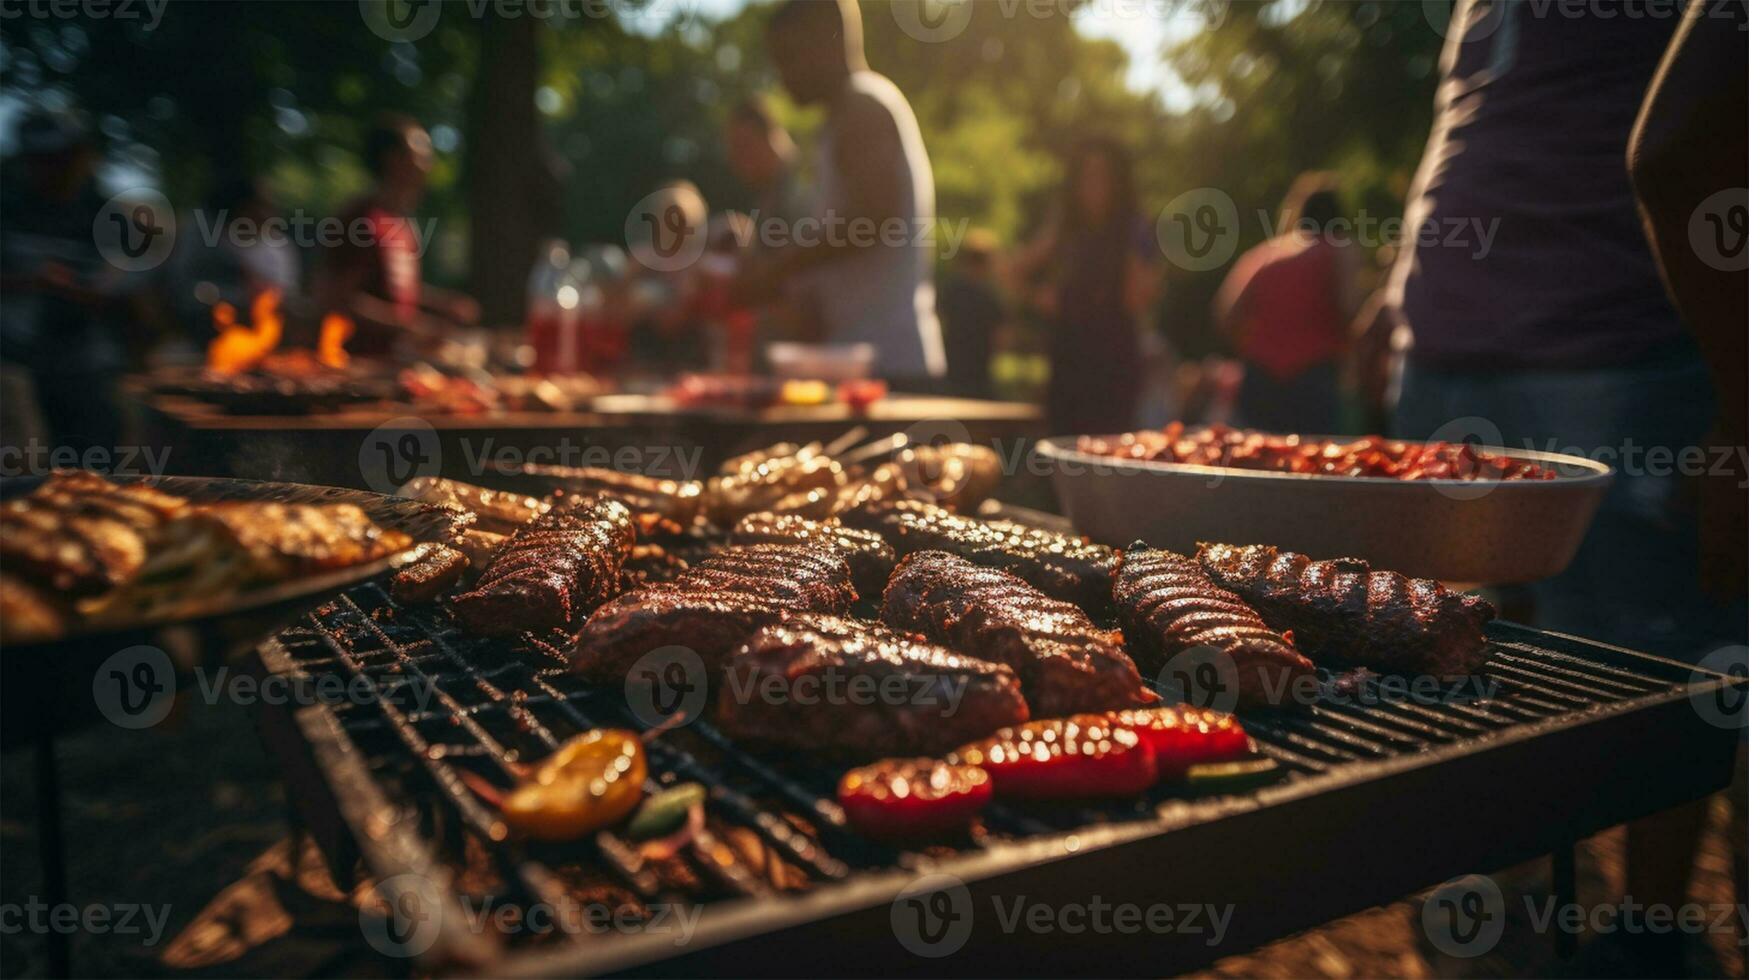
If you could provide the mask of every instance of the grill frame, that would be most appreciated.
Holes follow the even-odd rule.
[[[1499,622],[1489,638],[1536,667],[1541,658],[1624,672],[1660,689],[1388,758],[1351,762],[1243,795],[1162,803],[1150,819],[1044,833],[894,870],[857,870],[796,897],[743,889],[745,899],[705,904],[696,933],[683,949],[667,934],[590,938],[553,948],[510,947],[466,929],[446,863],[419,826],[417,811],[391,799],[335,712],[325,705],[264,707],[261,722],[305,821],[343,881],[359,857],[378,881],[410,874],[437,883],[443,929],[421,964],[432,969],[486,967],[495,975],[651,974],[889,975],[899,971],[958,976],[1082,972],[1131,974],[1179,972],[1468,872],[1487,871],[1567,848],[1576,840],[1626,820],[1706,795],[1728,784],[1737,733],[1710,725],[1688,700],[1742,682],[1650,655]],[[1232,921],[1219,948],[1187,934],[1004,934],[989,903],[1024,895],[1035,901],[1233,905]],[[919,959],[896,941],[892,901],[924,871],[951,874],[965,883],[975,913],[968,941],[949,957]],[[257,647],[253,668],[268,674],[303,670],[280,636]],[[493,853],[531,896],[552,886],[542,869],[501,848]],[[1290,739],[1271,733],[1274,721],[1246,718],[1267,744]],[[1560,699],[1565,682],[1537,685]],[[1328,723],[1316,716],[1282,728]]]

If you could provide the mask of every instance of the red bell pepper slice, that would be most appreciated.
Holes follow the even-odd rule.
[[[992,797],[992,778],[979,767],[931,759],[889,759],[849,771],[839,782],[838,799],[852,827],[867,836],[883,839],[905,839],[940,836],[966,828]]]
[[[1003,729],[990,738],[963,747],[955,753],[954,760],[979,766],[991,775],[998,795],[1024,799],[1063,799],[1119,797],[1145,792],[1158,777],[1152,749],[1131,730],[1116,725],[1102,715],[1078,715],[1073,717],[1043,720]]]
[[[1132,731],[1153,750],[1158,778],[1164,781],[1181,779],[1191,766],[1231,761],[1249,756],[1253,751],[1250,739],[1236,718],[1226,713],[1192,706],[1177,706],[1168,708],[1134,709],[1110,712],[1107,716],[1115,726]]]

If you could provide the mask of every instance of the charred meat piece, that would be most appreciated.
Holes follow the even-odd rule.
[[[455,597],[452,605],[459,622],[472,633],[498,635],[528,630],[574,629],[585,615],[619,591],[622,567],[631,550],[635,536],[630,511],[615,500],[582,497],[557,507],[515,532],[494,557],[472,591]]]
[[[693,566],[670,581],[655,583],[620,596],[597,610],[586,623],[572,657],[572,669],[598,681],[617,682],[641,655],[664,646],[682,646],[696,652],[711,670],[754,632],[789,615],[805,613],[845,614],[856,598],[848,566],[841,556],[827,548],[789,545],[757,545],[726,550]]]
[[[125,583],[137,575],[147,560],[148,543],[167,522],[190,511],[187,501],[144,486],[118,486],[96,474],[84,471],[57,471],[28,495],[8,501],[0,506],[0,562],[10,572],[74,597],[93,595]]]
[[[1424,674],[1447,678],[1472,674],[1488,656],[1483,627],[1496,616],[1493,606],[1479,597],[1453,592],[1435,580],[1411,579],[1397,572],[1372,570],[1366,561],[1350,558],[1314,561],[1303,555],[1262,545],[1242,546],[1203,543],[1196,557],[1214,581],[1244,597],[1271,627],[1292,631],[1297,645],[1313,658],[1396,674]]]
[[[529,464],[508,472],[516,475],[537,477],[572,495],[586,496],[599,495],[618,500],[630,510],[641,532],[650,532],[659,528],[688,528],[701,510],[703,486],[699,481],[679,481],[596,467],[576,467]]]
[[[881,593],[897,559],[892,547],[876,532],[843,526],[838,520],[830,518],[818,521],[791,514],[756,513],[743,518],[733,529],[731,540],[736,544],[780,543],[822,545],[835,549],[845,558],[851,569],[854,583],[860,595],[871,599]]]
[[[1234,668],[1240,706],[1249,708],[1284,703],[1296,678],[1314,675],[1314,665],[1296,650],[1292,642],[1274,630],[1240,597],[1214,583],[1194,559],[1138,542],[1122,554],[1114,582],[1114,601],[1130,650],[1145,671],[1158,672],[1172,656],[1194,647],[1208,647],[1227,655]]]
[[[1146,688],[1116,633],[1098,629],[1080,608],[1044,594],[1016,576],[942,552],[922,550],[903,559],[891,577],[884,595],[882,619],[897,629],[914,632],[966,654],[1012,667],[1020,677],[1027,700],[1037,718],[1152,704],[1158,698]]]
[[[433,601],[458,584],[469,565],[469,558],[459,550],[435,543],[427,543],[417,548],[414,560],[396,573],[391,582],[391,594],[396,600],[407,603],[423,603]]]
[[[718,721],[724,732],[749,741],[844,757],[865,758],[899,755],[935,755],[1030,717],[1015,673],[1006,666],[983,661],[905,637],[881,625],[828,616],[804,616],[761,628],[728,660],[718,698]]]
[[[1011,572],[1046,594],[1096,611],[1109,607],[1111,575],[1116,556],[1110,548],[1070,536],[1006,520],[987,520],[956,514],[940,506],[919,501],[901,500],[878,504],[839,515],[847,525],[873,530],[885,537],[901,557],[922,550],[946,551],[979,565]]]
[[[490,489],[439,477],[418,477],[400,488],[399,494],[412,499],[475,513],[480,522],[476,527],[483,531],[508,534],[548,510],[552,503],[520,494]]]

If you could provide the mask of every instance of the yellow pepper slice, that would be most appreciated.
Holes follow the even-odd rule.
[[[628,816],[641,803],[647,772],[647,761],[638,734],[627,730],[606,729],[589,731],[564,743],[557,751],[537,765],[535,773],[506,796],[502,809],[506,824],[529,837],[547,841],[572,840],[614,824]]]

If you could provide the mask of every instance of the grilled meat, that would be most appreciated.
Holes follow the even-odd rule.
[[[919,444],[906,448],[897,457],[907,484],[925,490],[939,504],[957,512],[969,512],[994,492],[1001,480],[1001,461],[998,454],[988,446],[964,443],[947,443],[942,445]]]
[[[27,496],[0,503],[0,562],[11,572],[46,586],[53,591],[77,597],[98,594],[132,579],[145,564],[149,542],[167,522],[189,512],[189,502],[145,486],[118,486],[93,473],[82,471],[57,471]]]
[[[816,504],[824,508],[846,481],[840,463],[808,447],[792,453],[771,455],[755,454],[732,462],[726,473],[709,480],[706,491],[706,515],[720,527],[729,527],[746,514],[772,510],[780,501],[788,501],[790,506],[807,507]]]
[[[1226,654],[1233,664],[1241,708],[1283,703],[1295,679],[1313,675],[1314,665],[1296,650],[1291,640],[1266,626],[1262,618],[1238,596],[1214,584],[1195,560],[1138,542],[1122,554],[1113,587],[1115,605],[1131,652],[1145,671],[1158,672],[1172,656],[1194,647],[1208,647]]]
[[[670,581],[655,583],[622,595],[598,609],[585,625],[572,657],[572,670],[599,681],[618,682],[639,656],[661,647],[677,645],[692,649],[712,670],[754,631],[794,613],[844,614],[856,597],[847,563],[836,552],[820,547],[785,545],[755,545],[728,550],[698,563]]]
[[[894,550],[877,534],[871,531],[845,527],[833,517],[818,521],[791,514],[758,513],[746,516],[735,526],[730,539],[736,544],[778,543],[823,545],[836,549],[848,562],[859,595],[872,598],[880,594],[897,560]]]
[[[552,503],[524,495],[489,489],[440,477],[418,477],[401,488],[400,495],[412,499],[473,512],[481,522],[475,526],[481,530],[507,534],[547,511]]]
[[[309,505],[251,501],[214,503],[197,507],[189,516],[165,528],[164,551],[172,554],[184,546],[201,547],[212,531],[242,547],[256,577],[276,580],[370,562],[407,548],[413,542],[407,534],[378,527],[362,509],[352,504]]]
[[[621,569],[632,547],[635,534],[629,509],[615,500],[596,497],[575,499],[554,509],[515,532],[498,552],[472,591],[455,597],[452,608],[465,629],[484,635],[500,635],[526,630],[574,629],[587,613],[618,592],[621,582]]]
[[[938,551],[921,551],[905,557],[894,571],[884,595],[882,619],[899,630],[913,631],[968,655],[1010,666],[1020,677],[1027,700],[1037,718],[1137,706],[1155,702],[1115,633],[1097,629],[1080,608],[1046,595],[1014,575]]]
[[[7,643],[28,642],[51,639],[63,635],[67,622],[68,610],[49,593],[16,576],[0,571],[0,639]]]
[[[405,603],[423,603],[433,601],[458,584],[469,565],[469,558],[459,550],[435,543],[427,543],[419,547],[412,562],[398,571],[392,579],[390,590],[394,598]]]
[[[1018,680],[1009,667],[968,657],[897,634],[882,625],[828,616],[804,616],[761,628],[728,660],[718,698],[718,721],[725,733],[759,743],[856,758],[939,754],[1030,717]]]
[[[1214,581],[1245,597],[1271,627],[1292,631],[1297,645],[1313,658],[1372,668],[1381,672],[1455,677],[1473,673],[1487,657],[1484,625],[1496,616],[1493,606],[1479,597],[1452,592],[1436,580],[1411,579],[1397,572],[1372,570],[1366,562],[1351,558],[1317,561],[1272,547],[1202,544],[1196,557]]]
[[[622,591],[629,591],[651,583],[671,580],[689,567],[689,563],[673,551],[661,545],[640,543],[635,545],[622,570]]]
[[[567,493],[581,496],[602,495],[618,500],[630,510],[641,533],[649,533],[658,529],[686,528],[691,526],[701,509],[703,486],[699,481],[678,481],[595,467],[575,467],[528,464],[513,473],[550,480]]]
[[[847,525],[874,530],[887,539],[901,557],[925,549],[951,552],[976,564],[1013,573],[1046,594],[1096,612],[1109,606],[1111,575],[1116,556],[1111,549],[1082,539],[1005,520],[987,520],[956,514],[940,506],[910,499],[876,504],[840,515]]]

